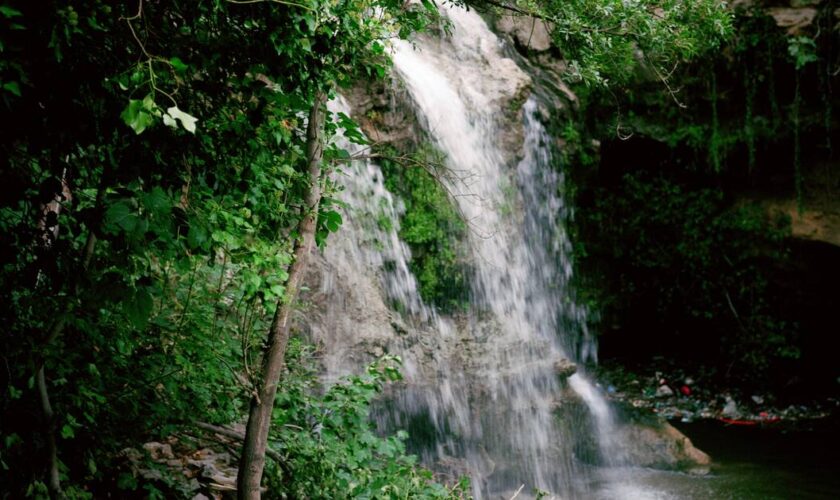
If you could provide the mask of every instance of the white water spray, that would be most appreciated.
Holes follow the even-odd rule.
[[[586,311],[575,303],[568,284],[572,276],[571,247],[564,225],[571,214],[562,197],[563,177],[551,164],[550,138],[538,119],[539,107],[535,99],[527,99],[520,118],[510,103],[526,101],[531,85],[530,78],[503,54],[500,42],[477,14],[455,8],[445,11],[452,24],[451,38],[424,37],[416,41],[417,49],[405,42],[395,44],[394,63],[431,141],[445,154],[449,174],[443,179],[470,227],[468,240],[474,271],[470,316],[458,325],[441,317],[420,299],[416,280],[409,271],[410,252],[398,236],[401,207],[383,185],[382,171],[370,161],[356,161],[346,166],[344,201],[351,207],[346,230],[328,244],[327,258],[356,292],[364,288],[364,273],[376,270],[388,299],[402,304],[409,327],[397,338],[386,331],[388,350],[404,357],[407,382],[375,416],[382,427],[409,428],[410,434],[426,436],[413,448],[434,469],[471,475],[476,498],[508,497],[524,484],[528,492],[536,488],[569,497],[587,496],[590,480],[575,453],[576,432],[588,432],[594,425],[602,456],[612,456],[616,435],[609,406],[594,386],[582,375],[573,375],[566,383],[556,374],[569,352],[591,351],[585,328]],[[580,422],[559,423],[555,413],[568,386],[590,411]],[[346,352],[333,347],[334,358],[325,362],[335,375],[348,371]],[[381,216],[393,222],[385,227],[375,223]],[[525,126],[509,125],[521,119]]]
[[[482,362],[486,370],[485,389],[501,410],[490,418],[483,418],[485,438],[481,447],[492,456],[517,457],[507,473],[482,477],[478,494],[506,489],[519,478],[525,485],[572,495],[579,489],[574,476],[580,475],[567,442],[570,437],[557,429],[554,410],[561,389],[554,366],[567,357],[562,346],[578,344],[575,328],[585,328],[585,311],[575,304],[568,285],[572,274],[571,245],[563,227],[568,212],[561,196],[563,177],[551,169],[549,138],[536,117],[537,103],[530,99],[526,104],[523,156],[513,176],[508,152],[502,149],[512,143],[510,131],[503,130],[511,112],[502,106],[521,98],[528,90],[530,79],[509,59],[503,56],[500,42],[476,13],[454,8],[446,11],[453,28],[451,39],[420,39],[416,49],[404,41],[396,44],[395,65],[419,111],[430,136],[447,157],[448,165],[456,174],[445,179],[472,228],[469,242],[475,262],[474,309],[491,311],[500,329],[483,340]],[[575,375],[568,383],[590,409],[600,436],[609,438],[600,443],[604,454],[611,453],[614,433],[609,407],[595,388],[582,375]]]

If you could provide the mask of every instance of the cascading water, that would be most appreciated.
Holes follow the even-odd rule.
[[[567,209],[559,195],[563,179],[549,167],[548,136],[535,118],[536,104],[532,99],[525,104],[524,158],[518,164],[519,198],[511,187],[514,181],[499,140],[506,110],[500,108],[500,96],[515,99],[528,83],[511,61],[501,55],[500,42],[476,13],[451,8],[447,15],[453,26],[450,40],[419,40],[417,50],[405,42],[396,46],[395,65],[425,121],[428,132],[447,157],[450,166],[462,178],[449,178],[450,188],[474,230],[470,239],[477,269],[474,292],[477,308],[491,310],[501,329],[486,340],[484,354],[488,370],[487,384],[491,398],[505,407],[489,430],[497,447],[501,439],[509,455],[520,459],[520,481],[553,491],[568,491],[575,471],[569,452],[558,454],[550,448],[563,445],[552,411],[560,389],[554,367],[565,355],[562,346],[568,327],[585,325],[585,312],[571,300],[568,285],[571,272],[569,239],[562,228]],[[613,436],[608,406],[589,382],[577,374],[570,379],[570,385],[592,409],[601,434]],[[485,487],[492,492],[511,485],[497,484],[489,477]]]
[[[568,287],[572,272],[570,242],[563,226],[571,212],[562,199],[563,176],[551,167],[550,138],[537,118],[539,105],[533,97],[524,103],[524,127],[506,125],[511,119],[511,104],[527,99],[531,79],[503,54],[498,39],[477,14],[453,7],[445,12],[452,25],[451,38],[424,37],[416,41],[416,47],[402,41],[395,44],[394,63],[429,137],[445,155],[449,173],[443,179],[470,227],[468,242],[475,271],[469,317],[458,324],[441,317],[420,299],[416,281],[407,268],[411,253],[398,236],[400,207],[383,185],[381,170],[368,160],[348,164],[344,200],[350,208],[348,229],[328,246],[327,260],[350,276],[342,279],[361,282],[363,269],[376,270],[389,300],[402,304],[410,329],[387,339],[387,350],[404,357],[406,382],[376,414],[381,427],[406,428],[418,438],[413,448],[432,469],[471,475],[475,497],[510,497],[516,490],[529,492],[536,488],[569,497],[585,495],[590,487],[586,469],[574,455],[575,433],[594,427],[602,457],[613,456],[616,437],[608,404],[593,385],[580,374],[561,381],[557,372],[569,353],[593,352],[585,330],[585,310],[575,303]],[[588,422],[567,422],[561,427],[555,414],[566,386],[589,408]],[[395,223],[382,227],[374,222],[382,215]],[[338,366],[347,357],[339,353],[329,365]]]

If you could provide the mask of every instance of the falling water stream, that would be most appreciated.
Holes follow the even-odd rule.
[[[570,285],[573,272],[570,239],[565,229],[574,212],[564,199],[564,176],[552,154],[551,139],[542,124],[551,106],[541,101],[542,90],[506,54],[504,46],[476,13],[448,7],[443,13],[452,25],[446,34],[419,36],[413,43],[397,42],[393,48],[396,86],[391,94],[409,105],[423,130],[413,130],[443,153],[446,168],[437,173],[469,227],[466,242],[471,289],[468,311],[447,317],[423,301],[410,267],[411,251],[399,237],[404,205],[388,189],[378,164],[363,159],[342,164],[337,181],[344,186],[345,227],[331,238],[322,257],[316,257],[315,274],[305,326],[321,349],[325,384],[363,368],[367,362],[387,352],[402,357],[405,382],[392,385],[371,412],[380,432],[409,431],[408,449],[444,483],[468,474],[476,499],[533,499],[538,489],[557,499],[791,498],[830,498],[824,493],[837,491],[836,446],[823,447],[822,436],[802,453],[799,436],[768,444],[766,434],[733,436],[731,430],[693,429],[720,461],[713,475],[699,476],[635,467],[623,455],[629,447],[621,426],[598,387],[581,372],[568,377],[568,359],[580,364],[595,359],[596,348],[586,329],[586,310],[578,305]],[[350,104],[340,97],[330,103],[331,111],[351,114]],[[339,136],[340,146],[363,157],[366,151]],[[764,462],[755,461],[755,447],[767,447],[772,457]],[[780,466],[782,457],[795,465]]]
[[[476,13],[456,8],[445,10],[452,27],[450,36],[420,38],[413,43],[396,42],[393,62],[428,137],[446,157],[447,174],[441,177],[469,227],[467,242],[474,271],[469,316],[457,322],[440,316],[420,298],[417,284],[409,269],[410,250],[398,237],[401,204],[385,189],[381,170],[371,161],[355,161],[346,167],[344,200],[350,208],[347,234],[328,248],[327,259],[344,270],[377,269],[387,301],[401,304],[409,328],[399,339],[388,339],[388,350],[403,355],[406,383],[375,416],[381,426],[421,431],[412,449],[432,468],[449,473],[471,475],[475,498],[509,498],[518,491],[531,492],[538,489],[568,498],[586,496],[591,484],[588,469],[575,457],[576,432],[594,432],[602,457],[614,457],[615,437],[610,408],[598,391],[581,373],[564,380],[556,373],[566,360],[594,351],[585,328],[586,311],[576,304],[569,286],[572,274],[571,245],[564,226],[571,213],[563,198],[563,175],[551,166],[550,139],[539,120],[540,104],[530,94],[531,79],[504,54],[499,40]],[[557,408],[568,389],[589,409],[583,421],[558,424]],[[332,103],[334,110],[349,112],[341,99]],[[520,115],[509,103],[525,101]],[[379,216],[389,218],[394,224],[375,224]]]

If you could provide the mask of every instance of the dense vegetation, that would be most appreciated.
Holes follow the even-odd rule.
[[[10,495],[58,493],[58,477],[64,478],[65,494],[83,496],[110,489],[161,488],[161,484],[140,485],[115,473],[118,450],[198,421],[226,423],[241,419],[247,399],[257,386],[261,340],[284,293],[298,222],[309,214],[304,201],[311,187],[306,172],[307,142],[305,117],[316,96],[360,75],[382,75],[388,63],[383,47],[388,38],[417,30],[434,17],[430,9],[402,9],[402,3],[347,2],[281,6],[266,2],[213,2],[184,6],[143,2],[119,7],[96,1],[49,5],[2,5],[4,123],[17,125],[4,131],[2,223],[3,239],[3,404],[2,483]],[[378,381],[358,381],[330,390],[322,401],[358,419],[329,424],[333,411],[312,402],[287,379],[274,420],[308,426],[275,426],[275,439],[295,428],[301,434],[283,439],[301,445],[285,450],[284,469],[276,477],[293,492],[381,488],[375,470],[393,467],[387,484],[398,485],[398,476],[413,477],[413,468],[401,465],[398,443],[374,439],[362,415]],[[341,223],[330,199],[336,188],[326,180],[317,226],[320,241]],[[347,444],[370,457],[355,467],[340,450]],[[353,130],[355,125],[343,115],[326,121],[328,137],[339,126]],[[306,446],[304,438],[316,421],[326,438]],[[377,6],[392,14],[372,19],[364,13]],[[327,160],[347,155],[330,145],[323,154]],[[426,479],[418,479],[413,487],[423,489]],[[350,486],[340,470],[354,476]]]
[[[658,91],[655,77],[640,78],[620,91],[606,92],[580,90],[585,131],[571,125],[564,134],[577,149],[571,156],[577,193],[578,262],[581,266],[582,290],[600,313],[605,355],[638,361],[661,355],[711,368],[719,382],[812,395],[802,387],[830,389],[838,373],[824,354],[833,336],[827,311],[838,296],[833,292],[831,262],[820,256],[829,250],[790,239],[790,214],[767,209],[777,200],[793,200],[799,214],[808,209],[836,210],[836,157],[831,143],[837,126],[831,87],[836,81],[836,38],[830,34],[836,21],[830,9],[823,9],[808,30],[786,34],[761,6],[737,12],[734,35],[720,52],[678,69],[671,78],[672,96]],[[599,151],[584,143],[584,138],[601,140]]]
[[[423,168],[404,168],[401,164],[385,158],[381,163],[386,186],[391,192],[400,196],[405,205],[405,213],[401,221],[400,236],[412,249],[411,270],[418,280],[420,296],[429,304],[435,304],[442,312],[452,312],[467,308],[469,290],[466,251],[464,247],[466,225],[449,199],[446,191],[437,181],[432,173]],[[416,150],[415,157],[429,165],[438,165],[441,161],[437,152],[428,150],[431,146]]]
[[[345,84],[384,77],[388,70],[387,40],[420,31],[439,19],[434,2],[408,5],[396,0],[221,0],[183,3],[146,0],[116,5],[99,0],[37,3],[8,0],[0,3],[0,93],[4,127],[2,145],[0,316],[2,323],[0,385],[0,481],[3,497],[179,496],[188,494],[165,469],[153,479],[133,475],[120,450],[190,429],[197,423],[224,424],[238,421],[263,404],[274,421],[268,438],[275,456],[264,482],[277,497],[400,497],[465,495],[463,483],[440,487],[405,454],[400,438],[378,438],[367,420],[368,405],[385,381],[398,378],[397,359],[384,359],[366,373],[329,389],[318,387],[308,347],[288,336],[288,326],[278,319],[294,305],[297,273],[312,233],[320,245],[342,224],[335,184],[328,173],[348,158],[330,139],[339,131],[362,140],[349,116],[325,114],[324,101]],[[594,10],[588,2],[494,5],[503,10],[524,9],[556,23],[555,40],[566,45],[574,76],[592,84],[626,80],[637,63],[634,50],[643,49],[657,71],[676,58],[689,57],[711,47],[729,24],[718,2],[627,2],[599,0]],[[441,217],[403,221],[404,237],[448,264],[456,258],[451,245],[432,250],[431,239],[459,225],[451,213]],[[418,173],[393,173],[411,187],[408,217],[416,205],[442,203],[442,192]],[[443,290],[464,285],[462,276],[446,274],[445,280],[421,263],[418,276],[431,300],[453,301]],[[262,375],[267,331],[279,357],[280,388],[273,402],[276,379]]]

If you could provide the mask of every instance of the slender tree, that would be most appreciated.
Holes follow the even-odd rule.
[[[286,348],[289,340],[290,320],[310,253],[314,245],[317,219],[321,197],[321,164],[324,156],[325,118],[327,95],[322,91],[317,91],[310,109],[307,128],[306,154],[308,187],[304,199],[304,213],[297,227],[298,234],[293,253],[293,259],[285,285],[285,295],[278,299],[276,309],[268,334],[268,341],[264,352],[258,385],[252,398],[237,479],[238,499],[259,499],[268,439],[278,382],[285,365]]]

